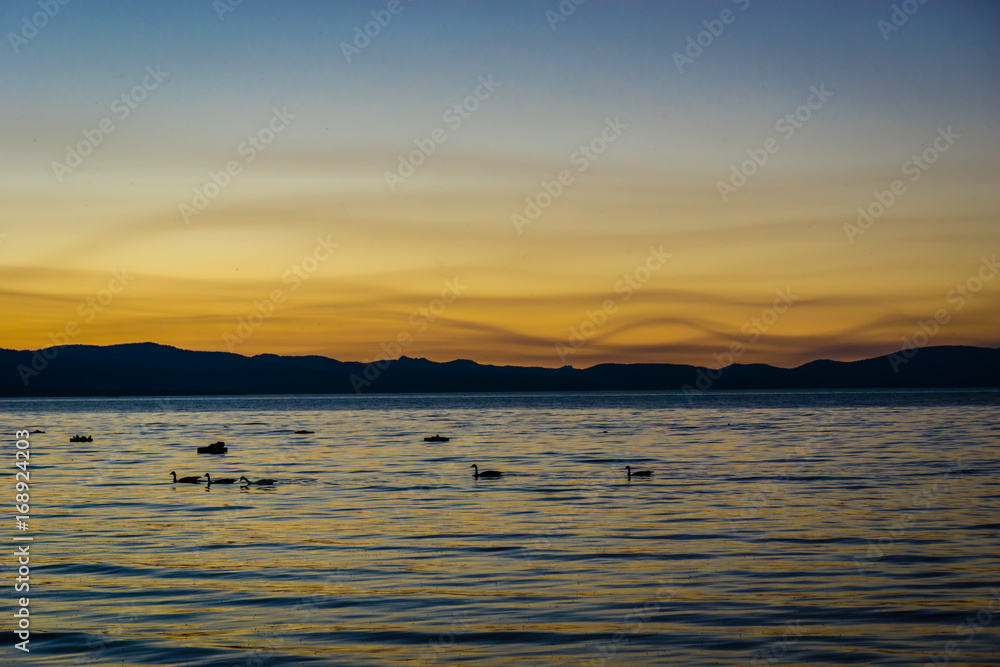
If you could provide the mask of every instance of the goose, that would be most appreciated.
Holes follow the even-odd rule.
[[[649,477],[653,475],[653,471],[649,470],[638,470],[634,472],[632,471],[630,466],[626,466],[626,471],[627,469],[629,479],[634,476],[639,477]]]
[[[170,473],[173,477],[173,483],[190,483],[195,484],[199,483],[200,477],[194,476],[189,476],[178,479],[175,472],[173,471]]]
[[[252,482],[244,476],[240,476],[239,480],[245,482],[245,485],[249,485],[253,484],[258,485],[272,485],[276,483],[276,479],[262,479]]]
[[[215,484],[232,484],[238,481],[236,478],[226,478],[218,479],[213,482],[210,477],[211,476],[206,472],[205,476],[208,481],[208,485]]]
[[[474,478],[478,478],[482,477],[487,478],[497,478],[502,476],[502,472],[493,470],[487,470],[479,472],[477,464],[473,464],[469,467],[474,467]]]
[[[219,441],[204,447],[198,447],[196,451],[200,454],[225,454],[228,450],[223,441]]]

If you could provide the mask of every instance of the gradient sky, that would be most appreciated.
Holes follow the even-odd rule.
[[[545,11],[558,11],[559,1],[402,1],[400,13],[348,63],[340,47],[390,2],[243,2],[220,19],[213,1],[70,1],[34,33],[23,29],[40,4],[18,0],[2,3],[0,163],[0,348],[47,348],[70,324],[69,342],[91,344],[151,341],[199,350],[324,355],[344,360],[372,361],[403,334],[405,356],[551,366],[640,361],[712,364],[736,341],[746,347],[736,360],[790,366],[818,358],[859,359],[898,350],[940,308],[949,316],[930,343],[999,346],[1000,282],[982,262],[1000,252],[1000,9],[994,2],[927,2],[886,38],[878,22],[892,20],[890,2],[640,2],[587,0],[553,30]],[[716,185],[773,136],[780,148],[724,202]],[[232,160],[241,170],[205,209],[186,222],[179,208]],[[384,175],[440,127],[448,139],[392,191]],[[511,220],[564,169],[574,178],[532,224],[517,229]],[[61,181],[54,165],[107,118],[115,128]],[[884,214],[859,236],[844,231],[897,178],[906,187]],[[600,135],[609,118],[629,126],[581,173],[570,156]],[[673,57],[725,10],[734,18],[681,72]],[[903,167],[949,127],[959,137],[913,182]],[[490,76],[501,85],[454,129],[443,115]],[[295,116],[250,163],[238,147],[270,123],[276,108]],[[808,100],[812,86],[834,94],[787,138],[775,124]],[[113,102],[142,83],[149,66],[170,74],[122,119]],[[253,327],[239,323],[278,290],[283,302]],[[328,259],[310,264],[319,237],[338,246]],[[121,269],[134,277],[120,293],[102,292]],[[640,268],[660,246],[670,257],[648,275]],[[780,290],[794,294],[791,308],[769,312]],[[456,279],[461,293],[449,304],[434,301]],[[624,274],[647,279],[625,300]],[[967,297],[948,296],[957,285],[967,286]]]

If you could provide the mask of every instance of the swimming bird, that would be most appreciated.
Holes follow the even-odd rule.
[[[208,485],[215,484],[232,484],[238,481],[236,478],[226,478],[218,479],[213,482],[210,477],[211,476],[206,472],[205,476],[208,481]]]
[[[223,441],[219,441],[206,446],[197,448],[197,452],[200,454],[225,454],[228,450]]]
[[[423,441],[432,442],[447,442],[451,439],[444,436],[440,436],[438,433],[433,436],[425,437]]]
[[[502,476],[502,472],[493,470],[487,470],[479,472],[477,464],[473,464],[469,467],[474,467],[474,478],[478,478],[482,477],[487,478],[497,478]]]
[[[249,485],[253,484],[258,485],[274,485],[277,481],[274,479],[262,479],[252,482],[244,476],[242,476],[238,479],[245,482],[245,485]]]
[[[639,477],[649,477],[653,475],[653,471],[649,470],[638,470],[634,472],[632,471],[630,466],[626,466],[626,471],[627,469],[629,479],[634,476]]]
[[[195,484],[199,483],[200,477],[194,476],[189,476],[178,479],[175,472],[172,470],[170,474],[173,476],[173,483],[191,483]]]

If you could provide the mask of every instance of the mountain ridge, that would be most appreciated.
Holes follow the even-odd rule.
[[[713,390],[891,388],[1000,387],[1000,349],[964,346],[939,346],[846,362],[820,358],[790,369],[761,364],[735,364],[719,369],[682,364],[648,363],[602,363],[587,368],[490,365],[459,358],[445,363],[404,356],[396,360],[372,363],[342,361],[318,355],[284,356],[267,353],[249,356],[226,352],[196,351],[146,341],[106,346],[73,345],[32,350],[0,350],[0,397],[91,396],[391,393],[462,392],[658,390],[708,391]]]

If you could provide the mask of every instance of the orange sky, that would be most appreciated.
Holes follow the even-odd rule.
[[[759,51],[772,17],[763,9],[680,74],[670,56],[699,22],[695,9],[657,15],[673,32],[643,40],[648,14],[623,12],[601,33],[599,9],[552,33],[534,14],[511,18],[516,41],[543,40],[528,60],[488,42],[465,61],[451,55],[476,46],[446,34],[438,52],[417,38],[434,23],[414,6],[414,19],[349,65],[336,53],[318,62],[293,32],[308,29],[309,17],[289,15],[289,35],[269,34],[249,6],[240,10],[244,35],[198,23],[222,41],[187,48],[175,32],[181,16],[66,72],[53,71],[62,30],[72,45],[74,14],[11,57],[13,82],[27,91],[2,110],[5,150],[0,159],[0,297],[5,305],[0,347],[32,350],[59,342],[98,344],[151,341],[199,350],[324,355],[344,360],[372,361],[382,350],[434,359],[581,367],[608,361],[714,364],[735,341],[746,346],[738,361],[793,365],[817,358],[856,359],[894,351],[940,308],[949,316],[931,344],[1000,345],[996,324],[1000,290],[989,260],[1000,251],[1000,108],[995,83],[996,46],[975,15],[928,5],[897,41],[885,41],[865,14],[823,28],[811,25],[809,9],[794,17],[821,42],[785,44],[803,51],[794,63]],[[148,65],[170,73],[122,120],[110,102],[145,82]],[[69,172],[53,168],[106,117],[116,128]],[[393,189],[385,178],[437,129],[446,139]],[[723,198],[718,184],[764,148],[771,137],[778,149]],[[859,209],[888,196],[895,179],[900,193],[868,230],[853,229]],[[822,41],[853,34],[868,69]],[[226,184],[201,212],[183,212],[214,176]],[[559,193],[532,223],[523,225],[527,198],[546,203],[547,191]],[[222,49],[223,44],[250,59],[197,59],[198,49]],[[811,103],[808,118],[789,134],[781,119]],[[471,110],[458,126],[448,110],[462,100]],[[480,39],[498,29],[469,13]],[[956,23],[967,30],[960,45],[946,36]],[[248,136],[273,140],[255,151],[246,150]],[[275,60],[252,59],[261,39]],[[810,94],[824,84],[833,95],[822,103]],[[923,154],[936,160],[916,171],[911,158]],[[792,295],[789,307],[771,310],[786,289]],[[490,92],[480,86],[492,74],[500,84]],[[132,279],[112,282],[121,269]]]

